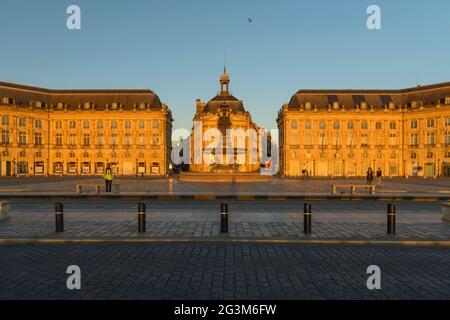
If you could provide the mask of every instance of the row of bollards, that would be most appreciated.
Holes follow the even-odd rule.
[[[387,204],[387,234],[396,234],[396,206],[393,204]],[[55,203],[55,225],[56,233],[60,233],[64,232],[64,208],[62,203],[58,202],[59,203]],[[304,217],[303,221],[304,229],[304,234],[308,235],[312,234],[312,205],[308,203],[304,203]],[[138,203],[138,233],[146,233],[146,207],[145,203]],[[228,204],[224,203],[221,203],[221,208],[220,212],[221,218],[221,233],[228,233]]]

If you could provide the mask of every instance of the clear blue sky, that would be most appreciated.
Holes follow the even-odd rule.
[[[348,0],[311,1],[289,0],[145,0],[114,1],[98,0],[0,0],[0,80],[52,88],[151,88],[174,112],[175,127],[190,128],[195,108],[195,99],[209,100],[219,91],[218,78],[223,68],[224,46],[227,53],[227,67],[231,77],[231,90],[236,97],[242,99],[258,125],[274,129],[277,110],[300,88],[398,88],[438,82],[450,81],[450,0],[419,1],[407,0],[384,1]],[[69,31],[66,27],[66,7],[71,4],[80,5],[82,12],[82,31]],[[382,11],[382,30],[371,31],[366,28],[366,10],[369,4],[378,4]],[[247,17],[254,19],[248,24]]]

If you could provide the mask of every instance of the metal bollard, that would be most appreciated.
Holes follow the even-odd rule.
[[[221,233],[228,233],[228,204],[224,203],[222,203],[221,206]]]
[[[64,232],[64,213],[63,204],[59,202],[57,203],[55,203],[55,231],[56,233],[60,233]]]
[[[304,206],[304,234],[309,235],[312,233],[312,208],[311,204],[305,203]]]
[[[145,203],[139,203],[138,206],[138,232],[141,233],[145,233],[146,231],[146,207]]]
[[[387,233],[390,234],[395,234],[396,232],[396,206],[393,204],[388,204],[387,207]]]

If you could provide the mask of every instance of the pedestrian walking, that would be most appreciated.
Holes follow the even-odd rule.
[[[106,193],[111,193],[112,189],[113,175],[112,169],[109,163],[108,163],[106,168],[105,170],[105,174],[104,176],[106,188]]]
[[[382,177],[382,172],[381,168],[378,168],[376,172],[376,177],[377,185],[381,185]]]

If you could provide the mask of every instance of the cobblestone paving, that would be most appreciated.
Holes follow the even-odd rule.
[[[141,238],[152,239],[177,238],[186,239],[305,239],[303,232],[303,216],[298,209],[302,205],[296,202],[285,202],[281,203],[268,201],[244,202],[230,202],[229,235],[220,235],[220,216],[217,209],[220,205],[216,202],[194,202],[190,201],[174,202],[173,201],[148,203],[147,230],[146,234],[137,234],[137,209],[135,203],[112,202],[98,203],[67,203],[65,217],[65,232],[61,234],[54,234],[54,215],[51,203],[13,204],[9,219],[0,221],[0,239],[35,239],[39,238],[76,239],[137,239]],[[450,240],[450,224],[441,221],[440,203],[403,202],[398,204],[397,223],[397,235],[391,236],[386,235],[386,222],[385,203],[349,202],[319,202],[313,204],[313,232],[309,239],[360,239],[383,240]]]
[[[447,248],[353,247],[251,244],[202,243],[198,244],[105,245],[92,245],[0,246],[0,299],[301,299],[450,299],[450,254]],[[69,265],[78,265],[81,269],[81,291],[71,291],[66,288],[66,270]],[[368,290],[366,286],[367,275],[366,270],[369,265],[378,265],[381,269],[381,290]]]

